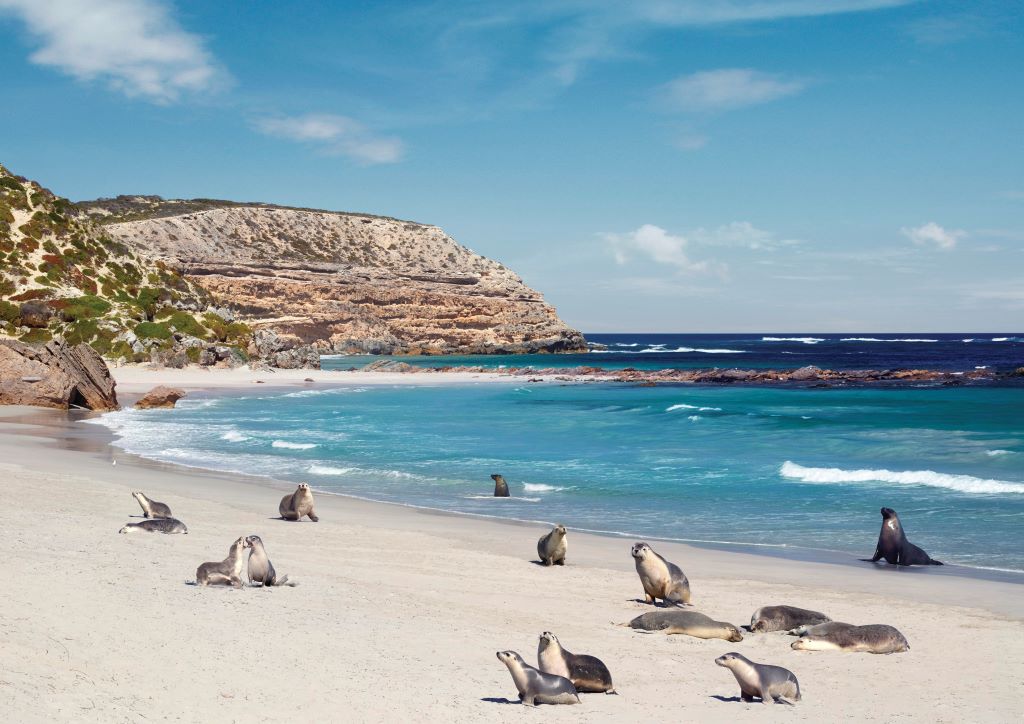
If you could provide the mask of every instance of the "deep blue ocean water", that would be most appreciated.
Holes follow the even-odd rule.
[[[312,483],[315,489],[441,509],[528,520],[559,521],[573,528],[693,541],[825,550],[870,557],[881,522],[880,506],[896,508],[911,539],[938,559],[970,566],[1024,571],[1024,386],[1012,385],[818,389],[789,387],[638,386],[609,384],[511,384],[491,384],[314,389],[213,398],[186,398],[174,412],[127,410],[102,417],[128,451],[165,461]],[[667,336],[662,343],[668,349],[746,349],[741,353],[640,352],[662,342],[639,337],[591,337],[636,353],[533,357],[532,364],[598,364],[617,357],[648,360],[655,367],[709,364],[702,357],[729,357],[729,366],[782,366],[775,360],[805,354],[794,364],[852,368],[901,366],[961,369],[982,365],[1013,367],[1024,365],[1024,335],[987,334],[932,342],[841,342],[843,336],[886,337],[892,335],[806,335],[824,342],[761,342],[761,336]],[[491,472],[508,478],[514,498],[493,499]],[[328,359],[332,366],[347,367],[353,359]],[[937,339],[938,335],[900,335],[906,339]],[[427,364],[451,364],[453,359],[434,357]],[[855,356],[865,364],[836,362]]]

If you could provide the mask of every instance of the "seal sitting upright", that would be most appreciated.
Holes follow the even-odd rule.
[[[540,538],[537,545],[538,556],[542,564],[546,566],[557,565],[564,565],[567,551],[567,539],[566,528],[558,523],[551,531]]]
[[[635,567],[643,586],[647,603],[656,603],[657,599],[661,599],[666,603],[689,604],[691,596],[688,580],[680,568],[659,555],[645,542],[636,542],[632,548],[631,554],[635,561]]]
[[[311,521],[318,522],[319,519],[314,510],[314,501],[312,493],[307,483],[300,483],[294,493],[284,496],[279,505],[280,517],[286,520],[297,521],[308,515]]]
[[[243,562],[243,550],[249,546],[245,537],[240,537],[232,544],[227,558],[220,562],[205,562],[198,567],[196,575],[196,585],[229,585],[237,587],[242,587],[241,575]]]
[[[740,696],[743,701],[752,702],[755,696],[760,697],[763,704],[773,704],[777,699],[790,704],[801,699],[799,684],[797,678],[791,671],[777,666],[754,663],[739,653],[731,652],[715,659],[715,663],[731,670],[740,686]]]
[[[574,654],[562,648],[556,636],[550,632],[544,632],[539,636],[538,655],[539,669],[544,673],[557,675],[569,679],[580,693],[597,693],[616,694],[608,668],[601,660],[593,656]]]
[[[492,474],[491,477],[495,482],[494,497],[510,497],[509,489],[507,483],[501,474]]]
[[[250,584],[254,585],[259,584],[265,587],[286,585],[294,586],[294,583],[288,583],[288,575],[278,578],[276,572],[266,552],[261,538],[255,534],[245,538],[250,550],[247,569],[247,573]]]
[[[166,504],[149,499],[146,495],[138,491],[133,491],[132,495],[140,505],[146,518],[173,518],[170,508]]]
[[[903,529],[898,515],[894,509],[884,507],[880,509],[883,520],[874,556],[870,559],[860,559],[869,562],[876,562],[883,557],[890,564],[901,566],[922,565],[943,565],[942,562],[932,559],[924,550],[909,542]]]
[[[508,668],[518,691],[520,700],[524,705],[533,706],[540,704],[576,704],[580,703],[577,691],[570,680],[561,676],[545,673],[527,664],[518,653],[511,651],[500,651],[495,654]]]

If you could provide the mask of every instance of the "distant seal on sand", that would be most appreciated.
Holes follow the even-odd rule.
[[[865,652],[877,654],[888,654],[908,651],[910,647],[904,635],[892,626],[879,624],[860,626],[851,626],[834,629],[824,634],[812,633],[806,634],[790,645],[793,650],[820,651],[838,650],[856,652]]]
[[[170,508],[166,504],[150,500],[144,493],[137,491],[133,491],[132,495],[140,505],[146,518],[171,518],[172,514]]]
[[[777,699],[790,704],[801,699],[799,684],[795,675],[787,669],[777,666],[754,663],[739,653],[731,652],[715,659],[716,664],[731,670],[740,686],[740,696],[743,701],[752,702],[755,696],[761,698],[763,704],[773,704]]]
[[[689,604],[691,596],[688,580],[680,568],[659,555],[645,542],[638,542],[633,545],[631,554],[635,561],[635,567],[643,586],[647,603],[656,603],[657,599],[661,599],[666,603]]]
[[[566,528],[558,523],[553,529],[538,540],[537,549],[539,559],[545,566],[558,565],[564,565],[567,551],[567,539]]]
[[[576,704],[580,703],[576,688],[570,680],[564,677],[545,673],[527,664],[518,653],[511,651],[500,651],[495,654],[507,666],[519,693],[519,698],[524,705],[533,706],[540,704]]]
[[[813,625],[831,621],[830,617],[818,612],[784,605],[762,607],[756,610],[751,617],[750,630],[754,632],[761,632],[788,631],[802,625]]]
[[[608,667],[600,660],[594,656],[574,654],[562,648],[556,636],[550,632],[544,632],[539,636],[538,655],[538,663],[540,671],[569,679],[579,693],[599,693],[616,694]]]
[[[198,567],[196,574],[196,584],[201,585],[229,585],[237,587],[242,587],[241,575],[243,563],[243,551],[248,545],[245,537],[240,537],[232,544],[227,558],[220,562],[205,562]]]
[[[491,477],[495,482],[494,497],[510,497],[509,489],[507,483],[501,474],[492,474]]]
[[[145,520],[137,523],[129,523],[120,529],[119,533],[125,534],[139,531],[156,532],[168,534],[187,534],[188,530],[184,523],[174,518],[167,517],[149,520]]]
[[[883,520],[874,556],[870,559],[860,559],[866,561],[875,562],[884,557],[887,563],[901,566],[920,565],[943,565],[942,562],[932,559],[924,550],[909,542],[903,529],[898,515],[894,509],[884,507],[880,509]]]
[[[675,609],[647,612],[633,619],[629,624],[631,628],[648,632],[662,632],[668,634],[683,634],[704,639],[718,638],[733,642],[739,642],[744,639],[737,626],[728,623],[716,621],[701,613],[690,610]]]
[[[251,550],[248,560],[247,573],[250,584],[260,584],[265,587],[288,585],[288,576],[286,575],[279,579],[273,566],[267,555],[263,542],[258,535],[247,536],[245,540]]]
[[[282,519],[297,521],[308,515],[311,521],[318,522],[319,519],[314,510],[314,501],[312,493],[307,483],[300,483],[294,493],[284,496],[279,505],[279,512]]]

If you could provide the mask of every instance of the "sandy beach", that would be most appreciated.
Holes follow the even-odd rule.
[[[747,634],[741,643],[634,632],[619,625],[648,610],[629,552],[631,540],[570,532],[568,566],[548,569],[534,563],[536,541],[546,527],[439,513],[324,494],[316,497],[320,523],[278,521],[277,501],[294,486],[142,461],[107,446],[104,428],[70,422],[68,413],[10,407],[0,411],[0,547],[10,580],[0,597],[0,688],[6,720],[15,721],[224,721],[343,720],[518,721],[541,717],[562,721],[838,721],[1013,721],[1024,717],[1024,598],[1019,584],[965,577],[812,562],[654,542],[657,551],[683,568],[691,582],[695,608],[719,620],[745,626],[756,607],[783,603],[819,610],[842,622],[891,624],[907,635],[911,651],[894,655],[791,651],[785,634]],[[519,705],[511,677],[494,652],[511,648],[535,664],[538,633],[552,630],[569,651],[597,655],[609,666],[620,696],[584,695],[582,705],[527,710]],[[334,373],[150,372],[123,367],[113,370],[125,399],[161,382],[195,389],[236,388],[264,378],[267,385],[344,380],[412,383],[431,376]],[[198,563],[224,559],[234,538],[260,534],[277,571],[299,582],[296,588],[234,590],[191,586]],[[713,661],[729,650],[794,671],[802,685],[804,699],[795,707],[740,703],[734,676]],[[130,491],[140,490],[165,503],[189,526],[189,535],[116,534],[122,524],[142,519]]]

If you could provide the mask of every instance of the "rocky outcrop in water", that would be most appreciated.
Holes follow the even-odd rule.
[[[0,404],[13,405],[25,405],[63,409],[74,407],[102,411],[119,409],[114,384],[104,360],[87,344],[70,345],[62,340],[53,340],[44,345],[31,345],[11,340],[0,340]]]
[[[135,403],[134,407],[140,409],[174,408],[178,400],[186,396],[186,392],[180,389],[161,385],[154,388],[147,393]]]

